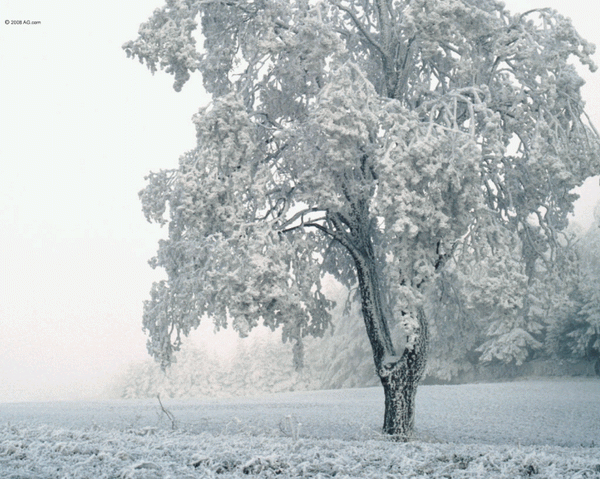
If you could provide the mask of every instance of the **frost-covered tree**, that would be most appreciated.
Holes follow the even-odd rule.
[[[566,328],[567,339],[565,342],[569,349],[573,357],[586,359],[600,361],[600,289],[597,282],[598,278],[591,278],[588,276],[584,276],[584,282],[580,287],[581,301],[580,306],[577,312],[571,319]]]
[[[600,203],[595,209],[595,220],[589,230],[583,234],[575,244],[578,259],[576,280],[572,282],[572,290],[570,296],[571,306],[569,312],[551,323],[549,347],[549,352],[558,357],[596,361],[597,372],[600,376],[600,228]]]
[[[482,342],[486,318],[468,303],[469,298],[468,281],[473,277],[470,265],[462,263],[458,265],[449,264],[438,276],[433,286],[426,295],[424,309],[429,323],[430,337],[427,370],[428,376],[446,381],[456,380],[473,371],[477,363],[479,355],[475,350]]]
[[[503,239],[492,250],[486,241],[478,241],[478,249],[470,248],[465,252],[456,252],[448,266],[437,278],[426,304],[427,316],[430,322],[432,350],[429,361],[429,373],[442,379],[449,380],[471,371],[478,365],[484,367],[490,364],[512,364],[518,366],[531,359],[556,355],[567,339],[566,325],[576,312],[580,278],[579,265],[572,235],[562,232],[560,240],[553,246],[552,255],[542,255],[535,263],[535,268],[527,272],[527,259],[523,257],[523,246],[518,234],[511,234],[505,229]]]
[[[162,241],[151,265],[166,269],[167,279],[154,285],[142,319],[151,355],[167,366],[182,340],[207,315],[220,328],[230,325],[243,336],[260,323],[272,329],[281,328],[283,340],[293,342],[298,364],[302,356],[302,337],[322,335],[330,323],[330,302],[322,292],[322,274],[327,271],[347,286],[357,281],[362,313],[376,369],[385,393],[384,432],[405,439],[413,431],[415,390],[425,366],[427,325],[422,306],[424,290],[458,245],[507,228],[529,237],[529,263],[548,251],[572,208],[574,187],[598,171],[598,137],[586,121],[580,89],[583,82],[570,62],[573,57],[593,69],[592,46],[579,37],[569,20],[546,8],[512,16],[498,0],[233,0],[170,0],[140,27],[138,38],[123,45],[127,55],[174,75],[176,91],[197,71],[214,101],[195,116],[197,147],[180,158],[179,168],[150,174],[141,196],[146,219],[168,225],[168,238]],[[391,338],[393,326],[405,331],[400,338]]]

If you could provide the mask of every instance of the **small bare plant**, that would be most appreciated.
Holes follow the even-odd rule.
[[[226,424],[225,429],[225,433],[228,434],[239,432],[240,428],[241,428],[242,422],[239,418],[235,417],[234,417]]]
[[[157,394],[157,398],[159,402],[162,411],[167,417],[171,422],[172,430],[176,430],[176,420],[174,416],[170,411],[165,408],[160,398],[160,394]]]
[[[302,423],[298,421],[296,417],[292,415],[288,415],[279,421],[279,429],[285,436],[290,437],[295,441],[299,440]]]

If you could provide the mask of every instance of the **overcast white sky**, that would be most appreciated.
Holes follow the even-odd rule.
[[[136,36],[138,27],[162,0],[108,0],[93,4],[72,0],[3,0],[0,10],[0,401],[85,397],[126,363],[146,357],[145,338],[141,331],[142,300],[146,299],[152,282],[159,276],[146,265],[162,232],[144,221],[137,195],[148,171],[175,166],[179,155],[194,146],[195,134],[190,118],[205,101],[198,77],[179,93],[173,92],[171,76],[159,73],[153,77],[145,67],[125,57],[120,45]],[[510,10],[519,11],[548,5],[571,17],[583,36],[600,46],[600,33],[597,23],[600,6],[597,0],[506,0]],[[586,75],[588,110],[596,125],[600,125],[600,75]],[[600,196],[596,181],[587,183],[577,217],[583,223]],[[32,24],[4,24],[13,20],[30,20]]]

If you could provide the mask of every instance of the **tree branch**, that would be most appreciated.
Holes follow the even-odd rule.
[[[381,45],[369,34],[354,13],[347,7],[342,6],[339,2],[333,2],[333,4],[341,10],[345,12],[349,15],[353,22],[356,26],[367,42],[378,51],[384,60],[385,60],[389,57]]]
[[[306,225],[304,218],[304,216],[310,213],[322,212],[326,215],[328,213],[320,208],[314,207],[299,211],[290,218],[284,222],[280,226],[280,231],[285,232],[302,227]],[[300,220],[300,224],[295,226],[290,226],[299,220]],[[313,219],[308,221],[312,222],[316,220]],[[325,218],[320,218],[321,220],[325,220]]]

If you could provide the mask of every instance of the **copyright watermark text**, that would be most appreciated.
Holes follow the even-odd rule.
[[[41,21],[29,20],[10,20],[8,19],[4,21],[5,25],[34,25],[41,24]]]

